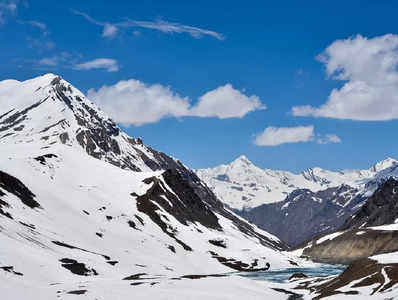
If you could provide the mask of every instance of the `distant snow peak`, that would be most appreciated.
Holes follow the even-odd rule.
[[[235,160],[238,161],[239,161],[251,163],[249,159],[246,157],[248,156],[246,156],[242,154],[243,155],[241,155]]]
[[[394,166],[398,165],[398,161],[390,157],[387,157],[387,158],[377,163],[371,167],[371,171],[375,172],[379,172],[388,168],[390,168]]]
[[[392,158],[388,158],[376,164],[369,169],[361,170],[330,171],[317,167],[310,168],[298,174],[296,174],[286,171],[282,171],[267,169],[261,169],[251,163],[245,155],[242,155],[229,164],[216,167],[212,169],[208,169],[196,170],[199,176],[215,193],[225,204],[235,209],[250,209],[263,204],[272,203],[282,201],[293,191],[299,189],[307,189],[314,193],[328,188],[340,186],[344,184],[352,188],[358,189],[363,194],[372,194],[375,189],[388,178],[393,176],[398,177],[398,161]]]
[[[239,165],[248,166],[252,165],[254,166],[252,162],[244,155],[240,155],[239,157],[234,160],[231,164],[232,165]]]
[[[322,169],[318,167],[313,167],[315,168],[310,168],[302,172],[302,176],[306,179],[313,182],[318,183],[322,185],[327,185],[331,183],[328,179],[324,178],[326,172]]]

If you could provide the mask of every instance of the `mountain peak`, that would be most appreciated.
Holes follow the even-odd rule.
[[[389,168],[393,166],[398,165],[398,161],[390,157],[387,157],[387,158],[373,165],[370,170],[374,172],[379,172],[385,169]]]
[[[65,145],[84,151],[89,155],[108,162],[119,167],[136,171],[145,171],[158,170],[172,167],[183,169],[182,165],[163,154],[143,145],[141,140],[129,137],[105,114],[80,91],[56,74],[49,73],[32,79],[21,82],[13,80],[0,81],[0,97],[2,105],[0,107],[0,145],[20,145],[22,149],[29,145],[30,151],[55,151],[58,146]]]
[[[252,163],[246,156],[242,154],[243,155],[241,155],[232,162],[233,164],[236,163],[243,163],[247,165],[251,164],[249,165],[253,164]]]
[[[47,73],[45,74],[38,77],[40,77],[48,79],[61,78],[62,78],[61,76],[53,73]]]

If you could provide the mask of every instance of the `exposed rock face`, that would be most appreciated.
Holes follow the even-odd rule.
[[[348,264],[360,259],[366,258],[373,255],[398,251],[398,231],[365,230],[351,230],[353,231],[348,231],[334,238],[328,239],[324,241],[314,240],[310,247],[305,248],[302,255],[308,257],[312,260],[318,262],[336,264]]]
[[[284,201],[276,203],[262,205],[246,212],[241,213],[244,218],[254,223],[261,228],[276,235],[289,245],[293,247],[316,236],[336,231],[344,222],[348,216],[355,212],[359,204],[363,202],[363,197],[358,194],[358,190],[342,184],[341,186],[320,191],[315,193],[307,189],[297,190],[293,191]]]
[[[250,236],[257,238],[263,245],[279,250],[287,249],[286,245],[279,241],[273,241],[258,234],[253,227],[224,208],[212,194],[203,195],[207,201],[202,201],[195,189],[189,181],[190,178],[186,179],[175,169],[169,169],[159,177],[155,177],[149,178],[144,181],[147,184],[152,184],[152,187],[143,195],[136,197],[138,210],[146,214],[167,234],[173,238],[187,250],[192,248],[184,244],[176,238],[172,228],[170,228],[162,219],[160,211],[160,207],[168,213],[174,216],[181,224],[186,225],[190,223],[199,223],[204,226],[215,230],[222,231],[222,227],[219,223],[216,214],[217,213],[231,220],[236,227]],[[173,192],[169,191],[165,184],[171,188]]]
[[[358,295],[364,290],[368,290],[368,295],[378,296],[378,299],[394,299],[387,296],[383,297],[383,293],[391,291],[391,288],[398,283],[398,264],[383,264],[371,259],[361,259],[352,264],[341,274],[331,279],[309,279],[301,282],[296,289],[307,289],[311,290],[312,299],[321,299],[335,295]]]
[[[344,224],[341,229],[344,230],[363,227],[378,226],[388,224],[393,224],[398,218],[398,181],[392,178],[390,178],[371,196],[353,218],[349,218]]]
[[[0,171],[0,210],[2,205],[9,205],[3,200],[1,200],[1,196],[6,196],[5,192],[12,194],[21,200],[23,204],[33,209],[40,207],[40,204],[35,200],[35,196],[21,181],[14,177],[4,172]],[[3,193],[2,189],[5,191]]]
[[[335,233],[318,238],[316,238],[307,245],[302,254],[308,257],[315,261],[334,263],[350,263],[359,259],[365,258],[373,255],[398,251],[398,231],[394,224],[397,220],[398,206],[398,180],[391,178],[379,187],[372,196],[368,198],[360,210],[342,225],[340,233]],[[382,225],[388,225],[393,224],[390,226],[376,227]]]

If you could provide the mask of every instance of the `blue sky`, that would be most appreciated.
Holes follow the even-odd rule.
[[[23,80],[49,72],[58,74],[89,95],[133,136],[142,136],[146,144],[179,158],[193,168],[211,167],[228,162],[243,153],[259,167],[297,171],[314,166],[330,169],[364,168],[389,156],[397,158],[398,102],[394,95],[398,85],[395,76],[398,56],[396,12],[398,8],[396,1],[273,1],[120,1],[31,1],[0,1],[0,41],[2,58],[0,62],[0,80],[11,78]],[[333,89],[337,89],[331,104],[320,109],[328,100]],[[149,114],[147,105],[166,108]],[[302,107],[295,114],[292,107]],[[137,119],[146,116],[138,125]],[[377,53],[368,53],[376,47]],[[137,99],[142,94],[145,99]]]

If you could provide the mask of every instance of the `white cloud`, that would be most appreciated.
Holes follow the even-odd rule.
[[[320,136],[317,139],[317,143],[320,144],[336,143],[340,143],[342,142],[340,138],[335,134],[326,134],[324,137]]]
[[[371,121],[398,119],[398,35],[388,34],[368,39],[360,35],[344,40],[336,40],[317,58],[326,65],[327,75],[337,80],[347,81],[340,89],[333,89],[328,98],[327,102],[319,107],[314,107],[309,105],[293,107],[291,112],[296,116],[308,116]]]
[[[168,88],[158,84],[148,86],[137,80],[131,79],[126,81],[121,81],[111,86],[104,86],[97,90],[91,89],[88,92],[88,97],[97,104],[116,121],[127,126],[131,124],[140,125],[156,122],[165,117],[169,116],[173,116],[177,117],[186,115],[189,108],[189,102],[187,98],[180,97]]]
[[[266,106],[262,104],[259,98],[256,95],[248,96],[233,88],[231,84],[226,84],[206,93],[200,97],[198,103],[191,110],[191,114],[195,116],[206,117],[213,116],[221,119],[234,117],[241,118],[250,112],[262,109],[266,109]]]
[[[308,142],[312,142],[314,141],[319,144],[337,143],[341,143],[341,139],[335,134],[326,134],[325,136],[319,135],[319,134],[315,136],[314,129],[314,125],[309,126],[287,127],[268,127],[262,132],[255,137],[254,143],[258,146],[277,146],[283,144],[289,143]]]
[[[104,69],[105,69],[109,72],[115,72],[119,70],[119,66],[117,61],[113,59],[105,58],[100,58],[90,61],[86,62],[77,64],[74,67],[75,69],[80,70]]]
[[[115,37],[120,28],[144,28],[156,30],[160,31],[164,33],[187,33],[195,38],[200,38],[206,35],[211,36],[215,38],[220,40],[224,40],[225,38],[223,35],[217,32],[201,28],[162,20],[152,21],[141,21],[128,19],[125,21],[117,23],[103,22],[97,20],[93,18],[89,15],[83,12],[72,10],[73,13],[81,16],[91,23],[102,27],[103,31],[102,36],[106,38],[111,38]]]
[[[229,118],[240,118],[252,111],[266,108],[261,103],[257,96],[247,96],[235,89],[229,83],[205,94],[199,98],[196,105],[191,105],[190,101],[187,97],[183,97],[174,92],[168,87],[163,86],[159,84],[147,85],[135,79],[125,81],[121,81],[111,86],[104,86],[97,90],[91,89],[88,92],[88,97],[97,104],[117,122],[121,123],[126,126],[133,124],[137,126],[149,123],[153,123],[167,117],[182,117],[187,116]]]
[[[314,126],[299,126],[297,127],[268,127],[261,133],[256,136],[254,143],[259,146],[277,146],[282,144],[289,143],[307,142],[313,140],[314,136]]]

